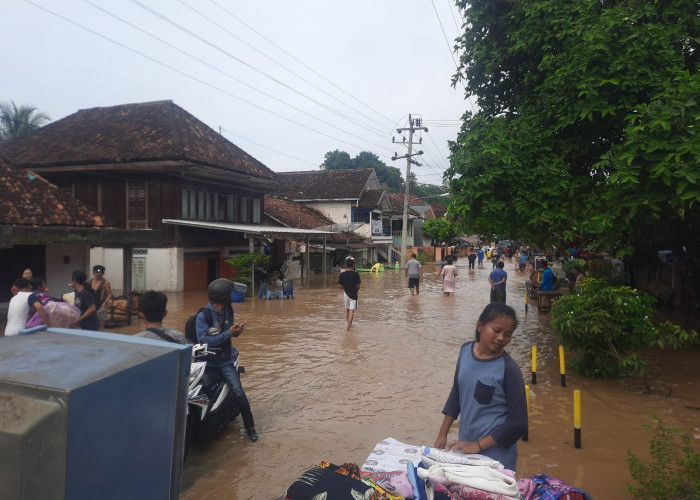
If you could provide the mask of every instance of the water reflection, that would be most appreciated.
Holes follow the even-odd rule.
[[[488,275],[492,266],[468,270],[466,260],[460,262],[455,297],[443,297],[437,269],[427,264],[419,296],[411,297],[404,274],[392,269],[377,275],[363,273],[359,307],[351,331],[346,333],[341,290],[335,287],[337,277],[329,277],[325,287],[321,277],[314,278],[309,285],[295,283],[295,300],[247,300],[235,305],[237,321],[249,320],[244,335],[235,341],[248,372],[242,379],[255,416],[260,442],[251,445],[243,433],[242,425],[238,419],[213,444],[192,450],[184,471],[182,499],[270,499],[283,494],[287,486],[309,466],[325,459],[338,463],[349,461],[361,464],[378,441],[389,436],[411,444],[433,444],[442,419],[441,410],[449,391],[460,344],[473,337],[477,317],[489,299]],[[538,345],[537,385],[531,386],[530,442],[519,444],[518,477],[544,472],[579,486],[598,498],[630,499],[623,486],[630,479],[625,460],[628,449],[645,455],[649,441],[642,428],[651,408],[671,423],[691,428],[698,425],[698,352],[665,354],[653,364],[655,392],[642,395],[639,380],[600,382],[567,375],[567,388],[560,388],[557,340],[549,325],[549,316],[531,307],[525,314],[524,291],[525,274],[515,270],[512,262],[508,262],[508,303],[516,309],[521,324],[507,350],[521,366],[526,382],[530,383],[531,345]],[[204,292],[169,293],[169,312],[165,325],[182,330],[187,318],[207,301]],[[582,449],[573,449],[572,389],[582,389]],[[130,334],[141,329],[137,321],[129,327],[114,330]]]

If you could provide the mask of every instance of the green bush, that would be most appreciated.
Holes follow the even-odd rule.
[[[253,253],[244,253],[236,254],[224,261],[231,266],[237,276],[235,278],[238,282],[250,285],[252,281],[251,276],[252,271],[255,266],[266,265],[271,257],[260,252],[255,252]],[[249,285],[248,291],[252,294],[252,290]]]
[[[632,476],[636,484],[627,484],[625,488],[637,498],[643,500],[674,500],[678,499],[693,500],[700,500],[700,453],[693,445],[693,439],[689,432],[679,427],[669,427],[663,424],[662,419],[653,414],[654,423],[645,424],[645,428],[653,434],[650,441],[651,460],[647,463],[631,452],[627,450],[627,461]]]
[[[589,278],[568,295],[562,296],[551,309],[552,326],[566,349],[572,352],[571,365],[574,370],[586,376],[605,378],[615,377],[628,370],[643,377],[646,372],[647,361],[641,356],[640,349],[651,346],[678,348],[697,341],[697,332],[687,332],[676,325],[665,323],[658,327],[653,324],[655,298],[626,286],[611,286],[605,280]]]

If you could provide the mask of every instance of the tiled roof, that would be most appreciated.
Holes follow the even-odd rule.
[[[439,219],[444,217],[447,212],[447,207],[443,204],[437,203],[433,203],[429,205],[430,209],[428,213],[426,213],[426,219],[431,218]],[[429,212],[432,216],[433,217],[427,217]]]
[[[391,202],[391,209],[393,213],[398,214],[403,214],[404,193],[387,193],[388,196]],[[416,211],[410,207],[415,204],[410,201],[408,213],[413,216],[420,217],[420,214]]]
[[[295,189],[301,193],[294,196],[296,200],[323,200],[346,199],[358,199],[365,188],[370,177],[374,170],[370,169],[350,169],[289,172],[277,172],[280,182]]]
[[[377,208],[379,205],[383,192],[384,191],[378,190],[368,190],[364,191],[357,204],[358,208]]]
[[[285,226],[293,228],[312,229],[333,224],[333,221],[315,209],[306,205],[289,200],[266,196],[264,202],[264,208],[265,214],[278,221]]]
[[[291,228],[314,229],[325,227],[335,226],[333,220],[327,217],[317,210],[304,204],[287,199],[266,196],[264,202],[264,207],[265,215],[283,225]],[[340,232],[333,235],[329,235],[326,239],[330,242],[335,242],[362,241],[362,239],[353,233]]]
[[[79,201],[73,198],[70,193],[62,191],[31,171],[16,169],[0,158],[0,224],[5,225],[38,226],[104,227],[108,224],[101,215]]]
[[[221,167],[243,174],[265,178],[274,178],[275,174],[270,169],[216,132],[201,121],[171,101],[152,102],[93,108],[79,111],[64,118],[51,123],[15,140],[0,143],[0,155],[17,166],[32,168],[56,166],[96,165],[159,161],[184,161],[207,166]]]

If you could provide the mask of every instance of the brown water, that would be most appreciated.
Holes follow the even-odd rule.
[[[237,321],[249,320],[244,335],[235,341],[247,372],[242,378],[255,418],[260,440],[254,444],[246,438],[239,418],[208,446],[193,448],[184,467],[181,499],[271,499],[284,494],[287,487],[310,466],[324,460],[362,464],[377,442],[388,437],[416,445],[433,445],[442,419],[441,410],[448,395],[460,345],[473,337],[476,319],[489,299],[488,266],[468,272],[465,261],[460,261],[456,295],[449,298],[442,297],[441,284],[429,263],[420,296],[411,297],[403,273],[392,270],[376,275],[362,273],[360,303],[351,332],[346,332],[341,291],[334,286],[338,276],[313,278],[310,287],[295,281],[295,300],[261,300],[249,298],[235,307]],[[508,303],[516,308],[521,323],[507,349],[521,367],[527,383],[531,380],[531,345],[538,347],[537,385],[531,385],[529,442],[520,442],[517,478],[543,472],[586,490],[597,499],[632,499],[623,486],[632,480],[626,462],[627,449],[647,457],[649,437],[643,427],[653,409],[667,423],[693,429],[697,440],[700,436],[700,350],[655,354],[652,366],[652,393],[645,394],[640,380],[598,381],[567,374],[567,389],[560,386],[558,344],[549,324],[549,316],[531,307],[526,314],[524,306],[525,275],[508,263]],[[207,301],[204,292],[170,294],[169,313],[165,325],[183,330],[186,318]],[[573,389],[582,390],[582,449],[573,448]],[[141,330],[138,320],[130,326],[113,330],[123,334]],[[457,422],[449,437],[456,437]]]

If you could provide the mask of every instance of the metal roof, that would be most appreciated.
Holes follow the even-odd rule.
[[[337,234],[334,232],[309,229],[293,228],[289,227],[246,224],[239,224],[219,222],[172,219],[163,219],[161,223],[201,228],[246,233],[259,235],[278,234],[289,234],[307,236],[319,236]]]

